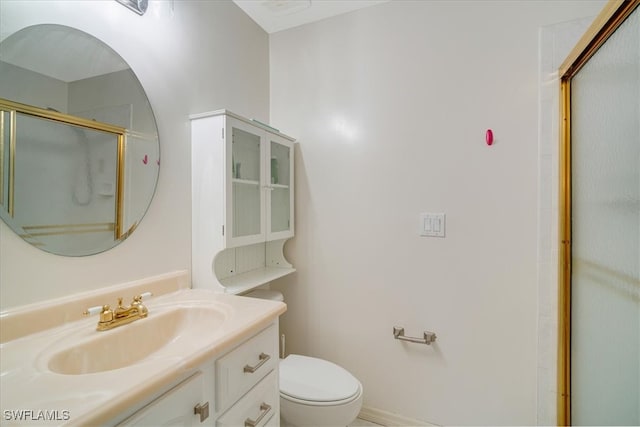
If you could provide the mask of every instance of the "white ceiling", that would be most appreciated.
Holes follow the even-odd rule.
[[[232,0],[268,33],[273,33],[298,26],[374,5],[387,2],[391,0]]]

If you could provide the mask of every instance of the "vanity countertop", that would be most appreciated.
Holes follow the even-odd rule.
[[[154,313],[162,313],[172,309],[194,309],[212,307],[222,314],[223,321],[198,339],[183,340],[179,346],[166,345],[141,361],[122,368],[76,375],[59,374],[50,369],[51,356],[77,343],[89,342],[100,334],[108,334],[131,325],[121,326],[112,330],[100,332],[96,331],[97,316],[75,321],[0,344],[0,397],[3,425],[38,424],[96,425],[105,423],[128,410],[135,404],[176,383],[202,364],[230,349],[268,325],[287,309],[285,303],[223,294],[201,289],[185,289],[152,298],[145,303],[149,311],[148,318],[138,320],[132,324],[153,321]],[[24,418],[21,423],[14,418]]]

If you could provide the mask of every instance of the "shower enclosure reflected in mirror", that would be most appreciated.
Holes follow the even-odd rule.
[[[154,194],[159,170],[159,143],[156,123],[146,95],[136,76],[122,58],[110,48],[93,36],[69,27],[47,24],[24,28],[0,42],[0,179],[0,216],[7,225],[26,241],[43,250],[60,255],[77,256],[94,254],[112,248],[130,235],[143,217]]]

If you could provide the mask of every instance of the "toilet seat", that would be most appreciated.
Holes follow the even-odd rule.
[[[289,355],[288,357],[280,361],[280,393],[281,397],[290,401],[306,405],[319,406],[340,405],[349,403],[359,398],[362,392],[362,387],[359,381],[343,368],[326,360],[298,355]]]

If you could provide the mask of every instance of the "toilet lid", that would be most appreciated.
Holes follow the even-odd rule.
[[[296,399],[319,402],[330,402],[348,399],[358,393],[360,385],[357,379],[343,368],[326,360],[298,355],[290,355],[280,362],[280,371],[279,376],[281,393]]]

